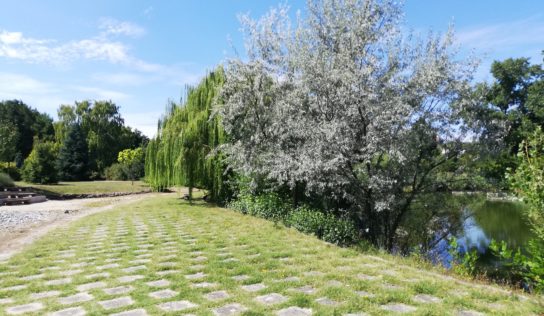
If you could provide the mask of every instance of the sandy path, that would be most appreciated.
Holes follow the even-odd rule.
[[[144,194],[131,195],[116,197],[80,199],[57,201],[49,201],[42,203],[12,206],[4,206],[0,207],[0,261],[6,260],[45,234],[53,229],[67,224],[88,215],[110,210],[115,207],[132,203],[158,195],[173,194],[171,193],[148,193]]]

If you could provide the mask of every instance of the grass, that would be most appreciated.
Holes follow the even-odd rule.
[[[57,184],[46,185],[34,184],[23,182],[16,182],[17,186],[31,187],[44,194],[50,196],[60,196],[70,194],[70,195],[85,194],[102,194],[122,192],[123,193],[148,191],[149,187],[142,181],[134,181],[133,185],[132,181],[81,181],[77,182],[60,182]]]
[[[124,285],[117,277],[136,274],[144,277],[129,284],[134,290],[128,294],[109,296],[100,289],[88,290],[95,299],[79,304],[91,315],[101,315],[107,312],[96,302],[120,296],[131,296],[135,302],[132,306],[112,310],[107,313],[142,308],[150,315],[164,315],[158,304],[165,301],[187,300],[199,306],[182,312],[200,315],[211,315],[211,310],[232,303],[240,303],[248,309],[243,315],[274,315],[278,310],[291,306],[311,308],[314,315],[340,315],[363,312],[373,315],[388,314],[381,306],[391,303],[402,303],[416,308],[415,315],[451,315],[462,310],[471,310],[494,315],[520,315],[539,314],[544,311],[541,298],[509,291],[499,287],[448,277],[437,270],[416,268],[417,261],[381,254],[362,254],[356,250],[337,247],[280,225],[202,203],[189,204],[175,197],[158,197],[131,205],[124,206],[110,212],[92,215],[67,227],[54,231],[20,254],[0,266],[0,298],[12,298],[14,302],[3,307],[31,303],[30,293],[57,290],[63,296],[76,294],[78,285],[99,281],[109,288]],[[168,288],[176,292],[176,296],[165,300],[152,299],[148,294],[159,289],[152,288],[145,283],[161,279],[170,281]],[[278,293],[288,298],[285,302],[269,306],[256,302],[255,297],[271,293]],[[60,305],[56,296],[40,300],[45,306],[36,315],[69,307]],[[209,301],[204,297],[208,292],[225,290],[230,296],[222,301]],[[64,278],[63,273],[73,274],[71,283],[63,285],[45,285],[46,281]],[[413,297],[419,294],[431,295],[441,300],[437,303],[418,303]],[[261,283],[267,288],[255,293],[244,291],[242,285]],[[323,296],[339,303],[335,306],[321,305],[315,301]],[[292,290],[305,286],[315,289],[313,294],[300,293]],[[212,288],[195,288],[194,284],[205,281],[217,285]],[[200,271],[206,275],[200,280],[191,280],[185,277]],[[128,267],[142,265],[146,267],[133,272],[122,270]],[[110,276],[87,277],[106,270]],[[361,297],[357,291],[372,293],[372,297]],[[246,280],[237,281],[232,277],[246,275]],[[115,265],[100,271],[98,267],[114,263]],[[8,289],[18,285],[27,285],[21,289]],[[170,274],[160,275],[162,271],[174,271]]]

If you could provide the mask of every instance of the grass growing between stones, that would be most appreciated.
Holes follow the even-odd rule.
[[[0,263],[0,314],[15,314],[20,313],[40,315],[63,311],[55,315],[102,315],[131,311],[131,315],[162,315],[166,314],[229,315],[233,310],[245,315],[329,315],[361,314],[378,315],[408,312],[419,315],[476,315],[483,314],[506,315],[524,315],[539,314],[544,310],[540,298],[511,292],[499,287],[459,280],[434,271],[416,269],[413,261],[384,255],[365,255],[351,249],[340,248],[269,222],[205,204],[189,204],[174,198],[159,197],[104,213],[92,215],[69,226],[55,231],[7,262]]]

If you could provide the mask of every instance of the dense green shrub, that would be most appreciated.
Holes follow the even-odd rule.
[[[20,181],[21,177],[20,169],[16,167],[15,163],[1,162],[0,163],[0,172],[9,175],[12,180],[16,181]]]
[[[324,234],[324,230],[325,214],[321,212],[305,207],[299,207],[293,212],[292,212],[287,220],[287,224],[292,227],[304,233],[313,234],[321,239]]]
[[[58,182],[58,178],[56,165],[57,155],[57,150],[55,144],[51,142],[36,142],[31,153],[25,160],[22,172],[22,178],[27,182],[43,184],[55,183]]]
[[[14,186],[14,182],[13,181],[9,175],[5,173],[1,173],[0,171],[0,187],[12,187]]]
[[[122,165],[127,180],[135,181],[145,176],[145,156],[144,149],[141,147],[134,149],[126,149],[118,153],[118,163]]]
[[[229,204],[229,208],[236,210],[242,213],[271,220],[275,222],[282,222],[286,225],[294,228],[304,233],[313,235],[328,242],[344,246],[353,244],[359,240],[359,234],[353,222],[348,219],[340,218],[332,214],[328,214],[321,211],[304,206],[294,209],[276,193],[268,193],[259,195],[243,194]]]
[[[229,207],[238,211],[244,214],[248,214],[254,216],[279,222],[285,219],[291,208],[289,204],[282,200],[278,194],[274,193],[267,193],[255,196],[250,194],[243,194],[238,197],[238,199],[230,203]]]
[[[509,278],[515,281],[520,279],[524,283],[524,287],[535,290],[539,292],[544,292],[544,131],[539,127],[524,141],[520,145],[518,154],[519,164],[517,169],[512,173],[508,175],[508,179],[512,187],[516,193],[528,206],[524,214],[535,236],[527,245],[526,253],[522,253],[519,249],[517,251],[508,248],[504,241],[500,243],[494,242],[490,245],[492,252],[504,261],[508,268]]]
[[[322,239],[328,242],[344,246],[350,245],[356,243],[359,239],[359,233],[354,224],[351,220],[339,218],[331,214],[326,217],[324,232]]]
[[[300,207],[288,215],[290,216],[286,220],[286,224],[300,231],[308,234],[312,234],[328,242],[344,246],[353,244],[359,240],[359,234],[353,222],[347,219],[343,219],[331,214],[327,214],[317,210],[304,207]]]
[[[105,176],[107,180],[111,180],[124,181],[128,180],[128,174],[125,165],[119,163],[115,163],[110,166],[110,167],[106,168],[105,172]]]

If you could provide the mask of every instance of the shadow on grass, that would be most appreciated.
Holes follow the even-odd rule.
[[[61,200],[65,199],[62,195],[57,192],[47,190],[34,187],[35,186],[24,186],[39,195],[43,195],[46,196],[47,199],[54,200]],[[60,186],[64,185],[66,184],[57,184]]]

